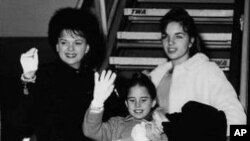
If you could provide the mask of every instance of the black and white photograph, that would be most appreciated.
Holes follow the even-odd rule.
[[[0,141],[246,141],[249,135],[249,108],[248,103],[250,38],[249,34],[250,6],[249,0],[0,0]]]

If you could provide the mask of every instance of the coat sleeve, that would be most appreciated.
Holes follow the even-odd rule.
[[[227,135],[229,135],[229,131],[230,125],[239,124],[246,124],[246,115],[242,106],[237,96],[236,92],[221,70],[216,68],[208,72],[208,78],[206,75],[206,81],[208,81],[204,83],[208,98],[209,99],[211,104],[218,109],[224,111],[226,115],[227,121]]]
[[[110,141],[112,137],[112,131],[114,126],[111,121],[106,122],[102,122],[103,112],[103,111],[99,113],[94,113],[89,110],[91,109],[88,109],[85,114],[83,126],[83,129],[84,135],[92,139],[100,141]]]

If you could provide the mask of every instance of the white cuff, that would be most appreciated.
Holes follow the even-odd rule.
[[[97,113],[99,113],[103,111],[104,109],[103,104],[101,105],[96,105],[95,102],[92,101],[90,107],[90,112]]]
[[[36,75],[35,75],[31,78],[26,78],[24,75],[24,74],[21,75],[21,79],[23,82],[30,83],[35,83],[36,77]]]
[[[91,103],[91,107],[103,107],[104,106],[104,102],[103,102],[99,100],[93,99]]]

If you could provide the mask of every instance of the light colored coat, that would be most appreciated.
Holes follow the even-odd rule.
[[[85,116],[83,126],[83,131],[85,135],[86,136],[97,141],[134,141],[134,140],[131,134],[133,129],[135,125],[140,124],[143,120],[144,122],[147,120],[143,119],[135,119],[133,116],[129,115],[126,117],[122,117],[118,116],[110,118],[107,122],[102,122],[103,111],[95,113],[88,109],[85,114]],[[165,134],[161,134],[161,139],[158,141],[166,141],[168,140]]]
[[[228,124],[228,125],[239,124],[246,124],[246,115],[242,106],[237,97],[235,90],[225,76],[223,72],[214,62],[210,62],[207,56],[201,53],[198,53],[192,57],[185,62],[179,65],[175,66],[174,70],[172,74],[172,81],[169,93],[169,105],[168,109],[169,113],[180,112],[183,105],[187,102],[191,100],[199,102],[213,106],[219,110],[221,110],[225,112]],[[158,86],[162,78],[173,66],[171,62],[168,62],[160,65],[156,68],[149,74],[152,80],[156,87]],[[229,133],[229,127],[228,129],[228,135]]]
[[[142,120],[137,120],[130,116],[126,117],[118,117],[120,116],[110,118],[107,122],[102,122],[102,119],[103,111],[99,113],[94,113],[90,112],[90,109],[86,111],[86,112],[83,125],[83,130],[85,135],[90,138],[99,141],[120,141],[118,140],[125,141],[133,141],[131,134],[132,129],[135,125],[140,123],[141,121]]]

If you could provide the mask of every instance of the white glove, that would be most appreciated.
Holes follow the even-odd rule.
[[[102,71],[101,76],[96,72],[95,73],[95,79],[94,96],[93,94],[94,99],[92,100],[91,105],[93,107],[103,107],[103,105],[106,100],[111,94],[114,88],[114,84],[113,84],[116,78],[116,74],[109,70],[106,74],[106,70]]]
[[[38,50],[36,48],[32,48],[26,52],[22,54],[21,55],[20,60],[22,67],[23,71],[23,75],[27,78],[31,78],[34,77],[36,70],[37,72],[38,66]]]
[[[155,122],[147,122],[145,126],[146,131],[146,135],[149,140],[152,141],[160,141],[161,139],[161,135],[162,133],[157,126]]]
[[[165,113],[163,108],[156,108],[153,113],[152,118],[153,116],[153,121],[156,125],[160,132],[163,132],[163,129],[162,122],[165,122],[170,121],[166,118]]]
[[[159,107],[160,108],[156,108],[154,111],[152,117],[153,115],[153,121],[156,125],[158,129],[162,132],[163,132],[162,122],[166,122],[169,121],[165,115],[164,109]]]
[[[143,122],[139,123],[141,124],[136,124],[133,128],[131,132],[131,137],[132,137],[134,141],[149,141],[149,139],[147,137],[146,133],[146,129],[145,124],[147,123]]]

